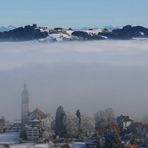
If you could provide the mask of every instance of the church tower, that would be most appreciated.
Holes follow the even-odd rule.
[[[22,114],[22,125],[24,125],[28,123],[29,109],[29,95],[26,84],[24,84],[24,88],[21,95],[22,99],[22,108],[21,106]]]

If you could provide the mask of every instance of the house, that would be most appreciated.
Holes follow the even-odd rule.
[[[22,124],[20,123],[15,122],[15,123],[7,125],[6,133],[7,132],[20,132],[22,127]]]
[[[27,139],[30,141],[38,141],[39,139],[42,135],[42,120],[46,118],[47,118],[47,116],[44,112],[37,108],[38,109],[36,109],[30,113],[29,114],[29,120],[28,124],[25,128]]]
[[[36,119],[38,119],[40,121],[48,116],[44,113],[44,112],[37,108],[35,110],[29,113],[29,121]]]
[[[126,130],[133,122],[132,118],[131,120],[129,116],[126,116],[122,115],[118,117],[117,118],[117,122],[121,131],[124,130]]]
[[[132,123],[134,121],[129,118],[125,118],[123,121],[123,129],[127,129]]]
[[[29,126],[26,128],[27,138],[29,141],[37,141],[39,139],[40,135],[40,131],[38,127],[31,127]]]

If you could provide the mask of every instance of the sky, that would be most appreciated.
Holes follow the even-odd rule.
[[[122,26],[127,24],[148,26],[148,22],[147,18],[148,10],[147,8],[148,4],[148,0],[0,0],[0,6],[1,4],[0,13],[0,26],[4,25],[5,26],[10,25],[19,26],[23,26],[23,25],[36,23],[42,26],[55,27],[96,27],[110,25]]]

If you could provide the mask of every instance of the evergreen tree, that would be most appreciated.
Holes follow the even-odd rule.
[[[55,124],[55,134],[60,137],[65,137],[67,134],[66,125],[65,121],[66,117],[66,113],[64,112],[64,108],[61,106],[60,105],[57,109],[56,113]]]
[[[80,136],[81,132],[81,113],[79,109],[76,111],[76,115],[77,117],[79,122],[78,123],[78,136]]]

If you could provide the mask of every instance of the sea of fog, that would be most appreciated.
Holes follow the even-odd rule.
[[[29,42],[0,42],[0,116],[4,116],[10,120],[20,119],[21,111],[21,93],[25,82],[27,84],[30,95],[30,109],[31,111],[37,107],[54,115],[56,108],[60,105],[64,106],[65,111],[72,112],[79,108],[83,114],[93,114],[97,111],[110,107],[112,107],[117,115],[123,114],[127,114],[139,119],[143,119],[148,117],[148,106],[147,108],[148,100],[148,40],[132,40],[130,41],[102,41],[80,42],[43,43],[38,43],[37,41]]]

